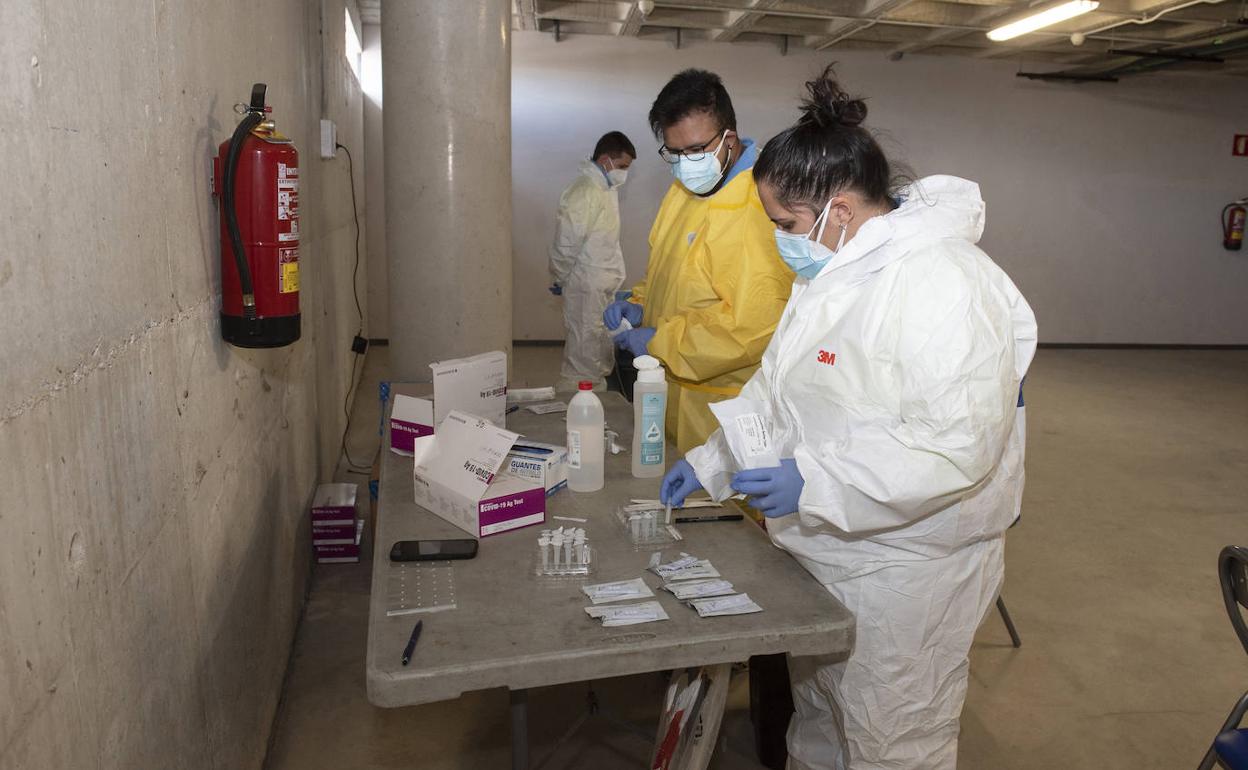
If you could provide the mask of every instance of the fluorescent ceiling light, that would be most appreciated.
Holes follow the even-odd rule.
[[[996,28],[987,33],[988,38],[994,41],[1004,41],[1033,32],[1095,10],[1099,5],[1098,0],[1067,0],[1069,1],[1051,4],[1024,17]]]

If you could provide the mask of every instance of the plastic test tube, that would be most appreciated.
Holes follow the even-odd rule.
[[[552,549],[552,560],[554,569],[559,569],[560,565],[559,559],[561,547],[562,547],[564,538],[561,533],[556,533],[551,541]]]
[[[574,543],[574,539],[570,536],[564,539],[564,561],[565,565],[570,566],[572,565],[572,551]]]
[[[672,518],[672,506],[670,503],[665,506],[665,524],[671,524]]]
[[[547,547],[550,543],[550,537],[543,535],[538,539],[538,544],[541,556],[542,566],[543,573],[544,572],[549,570],[549,554]]]
[[[631,514],[629,519],[632,537],[634,541],[641,539],[641,530],[642,518],[640,514]]]

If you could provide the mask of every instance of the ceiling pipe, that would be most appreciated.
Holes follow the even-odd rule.
[[[1184,53],[1179,51],[1148,51],[1125,49],[1110,49],[1107,54],[1113,56],[1124,56],[1140,58],[1150,58],[1188,62],[1196,62],[1221,64],[1225,63],[1225,59],[1213,56]]]
[[[1138,60],[1120,65],[1099,73],[1112,76],[1150,72],[1172,68],[1185,62],[1175,59],[1159,60],[1151,59],[1149,60]],[[1187,55],[1202,56],[1210,56],[1217,55],[1221,57],[1231,54],[1248,50],[1248,37],[1241,40],[1227,44],[1198,46],[1180,50],[1175,52]]]

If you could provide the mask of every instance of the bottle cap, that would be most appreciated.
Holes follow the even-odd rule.
[[[591,381],[585,380],[581,380],[578,384],[578,390],[583,391],[592,391],[593,385]]]
[[[641,382],[665,382],[665,376],[663,368],[660,361],[655,357],[648,355],[642,355],[633,359],[633,366],[638,371],[637,379]]]

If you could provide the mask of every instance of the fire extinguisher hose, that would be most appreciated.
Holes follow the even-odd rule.
[[[252,277],[242,238],[235,206],[235,175],[243,144],[247,136],[263,120],[263,113],[253,109],[249,110],[237,127],[231,138],[224,172],[223,187],[223,208],[240,283],[244,318],[248,320],[256,320],[256,305]]]

